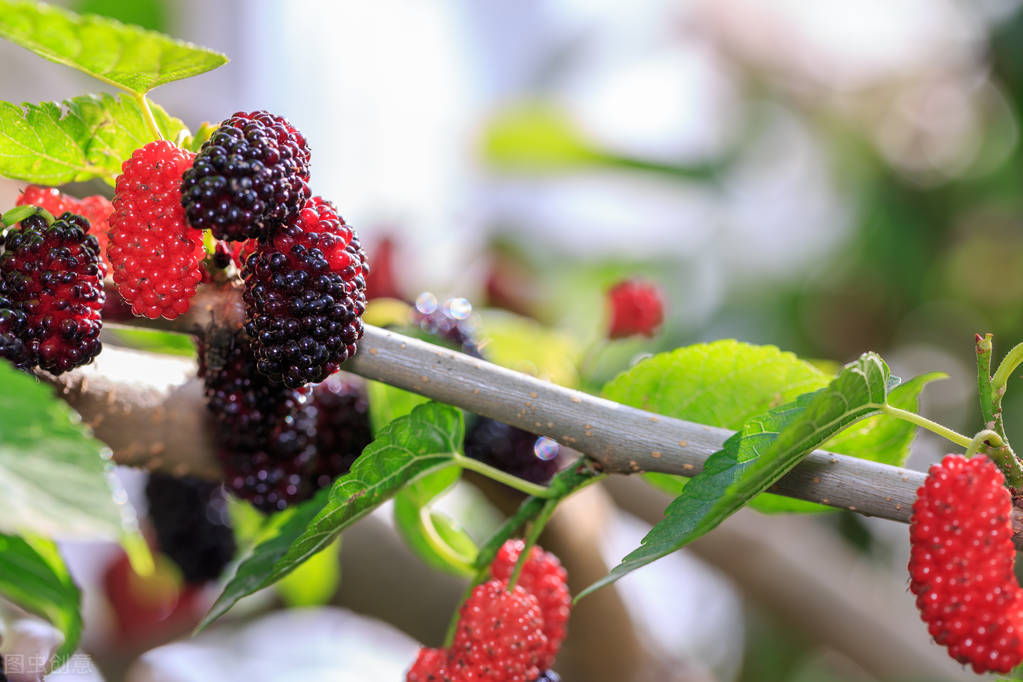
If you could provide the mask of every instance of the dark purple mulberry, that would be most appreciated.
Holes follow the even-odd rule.
[[[548,482],[559,469],[558,457],[561,447],[554,441],[486,417],[477,417],[466,434],[464,447],[466,456],[476,459],[523,479],[540,484]]]
[[[477,417],[469,426],[464,445],[466,455],[524,479],[538,483],[547,483],[559,469],[560,446],[554,441],[489,418]],[[417,297],[412,321],[427,335],[429,340],[453,346],[466,354],[482,358],[471,319],[472,304],[464,298],[450,298],[441,303],[432,293],[424,292]]]
[[[199,230],[211,229],[216,238],[233,241],[270,236],[277,226],[297,214],[311,194],[308,186],[310,151],[304,136],[285,119],[263,111],[249,113],[238,112],[226,119],[203,145],[191,169],[184,173],[181,186],[182,202],[189,225]]]
[[[365,275],[369,272],[365,255],[353,230],[345,224],[331,203],[317,197],[308,201],[302,211],[286,223],[269,239],[261,240],[255,252],[248,256],[244,270],[247,328],[260,372],[275,382],[294,389],[310,382],[319,382],[338,369],[339,364],[355,353],[355,345],[363,332],[361,316],[365,309]]]
[[[0,293],[0,357],[7,360],[20,368],[28,368],[35,364],[31,359],[27,348],[21,337],[26,323],[26,315],[8,298]]]
[[[0,293],[6,301],[5,313],[0,313],[0,322],[8,331],[0,329],[0,347],[4,355],[21,355],[20,366],[39,365],[42,369],[58,374],[88,363],[100,352],[101,312],[106,298],[102,283],[104,271],[96,238],[88,234],[89,222],[80,216],[65,213],[49,225],[41,215],[32,215],[6,234],[0,259]],[[13,337],[18,335],[24,347],[22,352]]]
[[[317,445],[319,460],[317,487],[325,487],[331,484],[335,478],[347,473],[356,459],[373,439],[364,384],[342,377],[340,373],[333,375],[315,387],[313,397],[317,413]]]
[[[219,484],[193,477],[176,477],[155,472],[150,474],[145,489],[149,511],[149,518],[155,531],[159,549],[178,565],[186,583],[197,584],[217,579],[234,556],[236,548],[234,533],[229,520],[226,499]]]
[[[240,331],[229,338],[226,349],[217,348],[217,352],[206,352],[205,344],[200,344],[200,376],[204,377],[207,406],[215,419],[218,456],[225,471],[225,484],[230,491],[263,511],[282,510],[292,503],[308,499],[316,491],[316,412],[310,401],[309,388],[290,389],[275,385],[256,370],[256,363],[248,338]]]
[[[472,306],[466,298],[449,298],[441,304],[431,292],[424,292],[416,298],[413,314],[413,322],[434,341],[438,339],[468,355],[482,359],[475,337],[475,331],[470,318]]]
[[[240,330],[234,333],[210,335],[210,343],[200,343],[199,374],[204,379],[207,406],[215,420],[218,451],[228,489],[263,511],[276,511],[307,499],[345,473],[372,438],[364,385],[352,379],[336,375],[313,388],[290,389],[273,383],[258,371],[247,335]]]

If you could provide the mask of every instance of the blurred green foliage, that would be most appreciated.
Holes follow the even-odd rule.
[[[193,357],[197,354],[194,342],[190,335],[142,328],[107,324],[104,329],[103,334],[104,341],[120,346],[162,354]]]
[[[806,270],[773,281],[729,282],[727,295],[709,319],[693,325],[677,314],[653,343],[615,344],[591,368],[593,386],[611,378],[636,355],[726,335],[754,343],[775,344],[798,355],[848,361],[867,349],[885,353],[912,344],[939,349],[972,368],[973,333],[991,331],[995,336],[997,358],[1023,337],[1023,160],[1019,140],[1023,111],[1023,9],[994,24],[987,54],[992,82],[1010,103],[1009,111],[979,108],[984,119],[975,157],[963,171],[944,177],[922,177],[895,166],[881,154],[862,123],[824,107],[815,108],[744,63],[743,124],[735,150],[692,167],[628,158],[600,148],[552,106],[536,100],[513,106],[494,118],[482,141],[481,152],[497,173],[576,173],[596,169],[637,170],[677,181],[681,192],[696,185],[715,186],[758,133],[765,100],[799,118],[821,146],[852,217],[852,228],[842,243]],[[687,306],[686,272],[693,264],[667,258],[659,262],[629,258],[628,253],[583,261],[566,250],[531,247],[507,229],[491,248],[499,259],[512,260],[534,288],[532,315],[584,339],[598,336],[603,319],[602,292],[618,277],[640,274],[662,284],[669,296],[669,312]],[[1010,389],[1005,404],[1009,434],[1023,438],[1023,391]],[[967,431],[979,428],[979,413],[970,406],[974,419],[957,426]]]
[[[979,137],[974,155],[964,168],[946,174],[909,171],[886,158],[865,122],[784,84],[785,76],[766,71],[770,66],[735,60],[742,127],[730,151],[692,166],[629,157],[603,149],[540,95],[496,115],[482,140],[481,153],[495,173],[511,177],[598,172],[642,172],[660,182],[676,182],[680,193],[699,188],[714,192],[725,186],[735,161],[759,135],[760,113],[766,102],[798,120],[820,148],[851,223],[842,241],[810,265],[768,281],[725,272],[727,290],[708,317],[691,316],[691,274],[697,264],[668,256],[652,259],[623,252],[583,259],[567,248],[538,247],[509,224],[491,244],[491,258],[527,293],[513,301],[489,301],[523,311],[577,339],[598,340],[606,323],[603,293],[616,279],[639,275],[657,282],[667,292],[669,317],[661,334],[652,339],[632,339],[601,346],[596,353],[583,352],[582,386],[593,391],[646,354],[725,336],[757,344],[773,344],[803,357],[843,363],[870,349],[888,356],[908,348],[934,350],[950,364],[923,369],[973,372],[974,333],[993,332],[996,361],[1023,338],[1023,111],[1023,7],[993,21],[983,57],[986,76],[1006,106],[977,106]],[[760,615],[754,617],[742,680],[842,679],[841,673],[807,660],[810,643],[795,640],[789,629]],[[1003,404],[1010,439],[1023,441],[1023,387],[1013,380]],[[833,521],[849,542],[874,555],[878,552],[870,530],[859,518],[841,514]],[[974,394],[962,399],[971,401],[947,415],[950,425],[968,434],[982,428]],[[894,109],[898,105],[891,93],[867,92],[864,99],[893,97],[875,104]]]

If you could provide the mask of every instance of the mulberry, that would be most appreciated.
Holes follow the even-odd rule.
[[[29,205],[42,208],[55,216],[68,212],[82,216],[87,219],[90,225],[90,232],[97,240],[106,271],[111,272],[111,266],[106,256],[109,242],[109,219],[114,210],[111,202],[103,196],[95,195],[80,199],[64,194],[55,188],[30,185],[23,190],[16,202],[16,206]]]
[[[246,326],[261,372],[275,382],[294,389],[309,382],[319,382],[338,369],[339,364],[355,353],[356,343],[363,333],[361,316],[365,309],[365,277],[369,269],[357,237],[329,202],[317,197],[309,201],[300,213],[283,225],[271,239],[260,242],[256,251],[248,257],[244,271],[247,318]]]
[[[198,230],[210,229],[216,238],[231,241],[270,237],[277,227],[298,213],[310,196],[308,188],[310,151],[304,137],[283,118],[261,111],[249,113],[238,112],[224,121],[203,145],[193,165],[181,178],[181,201],[190,225]]]
[[[533,682],[540,674],[539,662],[544,655],[549,641],[543,631],[543,616],[535,597],[517,586],[510,592],[506,590],[506,584],[498,580],[491,580],[476,587],[461,608],[455,636],[449,654],[448,668],[456,674],[473,673],[479,682]]]
[[[553,662],[564,638],[571,605],[571,596],[567,586],[567,574],[557,557],[534,545],[524,564],[516,584],[537,598],[544,620],[544,632],[548,640],[547,648],[539,663],[541,669],[549,667]],[[491,567],[493,577],[508,583],[525,544],[522,540],[508,540],[500,549]]]
[[[311,403],[309,388],[289,389],[273,384],[257,371],[250,343],[244,332],[238,331],[230,338],[223,352],[206,351],[206,344],[200,344],[200,376],[204,378],[207,406],[216,421],[218,455],[225,472],[225,483],[229,490],[263,511],[279,511],[293,503],[308,499],[316,490],[317,472],[316,439],[317,414]]]
[[[83,217],[66,213],[49,225],[41,215],[33,215],[20,222],[20,229],[9,230],[3,243],[3,254],[0,258],[0,295],[5,300],[0,305],[0,322],[8,331],[0,330],[0,342],[4,355],[20,357],[15,363],[21,366],[39,365],[42,369],[58,374],[88,363],[100,352],[101,312],[106,295],[102,286],[103,270],[97,240],[88,234],[89,224]]]
[[[911,591],[917,596],[917,605],[934,641],[946,647],[953,658],[961,663],[970,663],[976,673],[991,671],[1006,673],[1023,660],[1023,593],[1014,576],[1015,553],[1010,518],[1012,502],[1002,474],[995,464],[982,455],[969,459],[959,455],[949,455],[931,468],[913,506],[910,529],[911,552],[909,566]]]
[[[217,579],[234,556],[236,548],[234,533],[229,521],[226,500],[219,484],[192,477],[177,477],[154,472],[149,475],[145,490],[149,511],[148,515],[155,532],[159,549],[179,566],[186,583],[197,584]]]
[[[659,289],[650,283],[637,280],[625,280],[612,287],[607,294],[610,307],[610,323],[608,333],[609,338],[614,339],[637,335],[652,336],[663,320],[663,297]]]
[[[122,173],[116,180],[114,212],[110,219],[110,242],[108,257],[113,266],[113,275],[119,291],[137,316],[175,318],[187,311],[203,275],[201,264],[205,256],[201,233],[188,228],[180,202],[179,184],[182,173],[191,166],[194,155],[165,141],[156,141],[138,149],[122,166]]]

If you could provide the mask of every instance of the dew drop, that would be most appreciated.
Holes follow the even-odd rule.
[[[457,320],[465,320],[472,314],[472,304],[465,298],[459,297],[448,299],[444,305],[444,312],[447,317]]]
[[[560,452],[560,445],[554,440],[547,437],[539,437],[534,444],[534,452],[537,458],[544,461],[549,461],[555,459]]]
[[[436,296],[430,292],[422,292],[417,298],[415,302],[416,309],[422,314],[429,315],[436,311],[438,307],[438,301]]]

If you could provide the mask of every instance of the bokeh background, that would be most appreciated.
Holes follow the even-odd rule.
[[[622,276],[641,276],[659,283],[668,297],[664,331],[652,340],[623,341],[591,358],[585,379],[592,389],[643,354],[722,337],[775,345],[808,358],[844,362],[876,349],[902,377],[939,369],[951,377],[924,392],[923,412],[964,432],[976,431],[973,334],[990,331],[1002,353],[1023,337],[1023,156],[1019,139],[1023,100],[1023,11],[1015,0],[863,0],[859,2],[779,0],[430,0],[79,0],[61,4],[138,23],[227,53],[233,61],[213,73],[158,89],[152,98],[193,127],[240,110],[266,109],[286,116],[306,134],[313,148],[313,190],[334,200],[373,254],[393,259],[397,290],[410,300],[424,290],[530,316],[583,348],[604,330],[604,290]],[[741,681],[964,679],[970,677],[928,641],[906,589],[907,528],[843,513],[807,520],[740,515],[706,541],[620,583],[629,623],[592,609],[566,646],[566,682],[657,679]],[[460,588],[456,581],[434,576],[405,555],[382,517],[345,536],[341,582],[330,598],[435,646]],[[147,655],[144,666],[103,627],[102,590],[97,591],[87,643],[97,673],[109,679],[217,679],[197,643]],[[0,42],[0,93],[8,102],[58,100],[103,86]],[[265,661],[277,679],[338,679],[300,663],[363,655],[338,641],[377,641],[376,657],[398,659],[415,649],[395,632],[354,625],[335,638],[292,638],[290,664]],[[601,494],[617,503],[584,533],[610,563],[632,548],[664,502],[625,483]],[[107,549],[70,547],[81,581],[96,579]],[[1006,399],[1008,434],[1023,439],[1023,389]],[[909,464],[922,469],[942,454],[942,443],[921,435]],[[485,520],[495,513],[470,490],[448,503]],[[262,634],[333,632],[328,626],[304,621]],[[10,205],[21,185],[0,180],[0,199]],[[221,647],[228,658],[243,649],[238,633]]]

